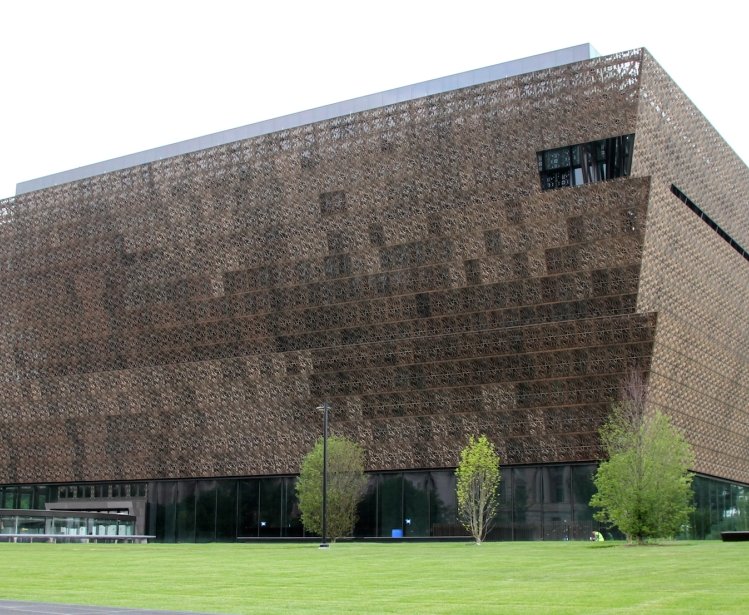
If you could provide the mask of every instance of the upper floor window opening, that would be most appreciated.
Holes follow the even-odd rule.
[[[567,146],[538,152],[537,157],[542,190],[580,185],[629,176],[631,169],[634,134],[629,134],[586,143]]]

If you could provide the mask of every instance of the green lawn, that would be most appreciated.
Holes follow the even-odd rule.
[[[480,546],[466,543],[367,544],[355,543],[333,545],[327,552],[309,544],[110,545],[106,544],[0,544],[0,598],[225,613],[429,613],[521,613],[525,615],[540,613],[746,613],[749,608],[749,543],[678,542],[660,546],[633,547],[618,543],[554,542],[486,543]]]

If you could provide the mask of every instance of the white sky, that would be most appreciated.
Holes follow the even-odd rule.
[[[743,159],[749,161],[749,126],[746,100],[747,47],[746,6],[737,1],[639,0],[581,2],[440,0],[313,1],[171,0],[1,0],[0,5],[0,198],[14,195],[17,182],[306,109],[462,71],[588,42],[603,55],[645,45]]]

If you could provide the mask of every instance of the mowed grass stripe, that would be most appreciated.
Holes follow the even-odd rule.
[[[128,545],[0,544],[0,598],[81,604],[239,614],[270,613],[467,613],[471,614],[498,613],[746,613],[749,608],[749,544],[708,541],[634,547],[618,543],[554,542],[486,543],[480,546],[466,543],[335,544],[327,552],[309,544],[228,544]]]

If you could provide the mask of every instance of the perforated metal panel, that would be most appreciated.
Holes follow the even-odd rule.
[[[648,368],[662,352],[655,339],[686,335],[652,296],[665,270],[651,252],[666,221],[651,209],[662,193],[649,177],[659,155],[653,135],[641,141],[640,131],[656,134],[642,91],[643,51],[637,50],[391,105],[25,194],[0,203],[0,314],[0,483],[249,475],[293,472],[321,430],[316,406],[325,398],[332,403],[331,429],[363,443],[371,470],[454,466],[469,434],[486,433],[496,442],[504,463],[565,462],[598,459],[597,431],[628,367]],[[542,193],[535,152],[635,132],[633,177]],[[749,480],[746,458],[729,462],[700,452],[701,468],[738,480]],[[687,421],[695,441],[708,436],[702,424]],[[669,397],[659,368],[656,398]],[[727,422],[723,432],[739,433]]]

